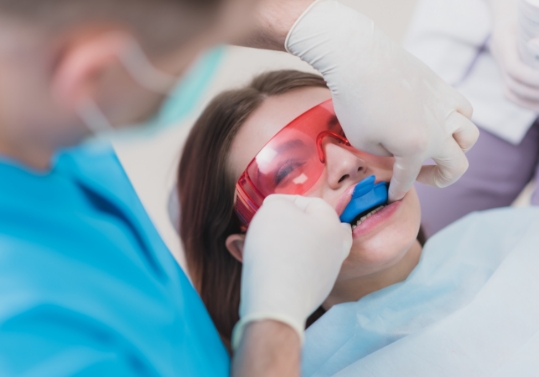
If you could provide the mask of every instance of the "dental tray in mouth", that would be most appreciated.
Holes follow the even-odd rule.
[[[351,200],[343,212],[340,217],[341,222],[349,223],[350,224],[356,219],[366,214],[380,206],[388,203],[388,186],[387,182],[380,182],[375,185],[375,176],[370,176],[356,185]]]

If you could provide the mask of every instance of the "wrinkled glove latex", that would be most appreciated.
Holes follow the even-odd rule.
[[[518,1],[514,0],[490,0],[493,20],[493,29],[490,44],[491,51],[500,69],[504,85],[504,93],[507,99],[522,107],[535,111],[539,111],[539,70],[534,69],[526,64],[520,57],[518,46]],[[539,42],[538,40],[533,40],[528,43],[535,43]]]
[[[251,222],[246,237],[243,254],[243,265],[240,312],[240,321],[235,327],[232,342],[234,349],[239,345],[245,325],[252,321],[267,320],[276,320],[287,324],[296,330],[302,340],[307,317],[319,307],[329,294],[335,282],[343,262],[349,254],[352,243],[351,225],[341,223],[335,210],[322,199],[296,196],[273,195],[268,197]]]
[[[480,132],[469,119],[472,114],[472,107],[463,96],[447,84],[425,65],[383,34],[370,19],[334,0],[319,0],[307,9],[290,31],[285,44],[286,49],[311,65],[322,74],[332,92],[336,113],[349,140],[355,148],[377,155],[395,155],[394,174],[390,184],[389,195],[391,201],[401,199],[411,187],[416,178],[423,183],[443,187],[453,184],[467,170],[468,162],[465,153],[476,141]],[[421,167],[428,158],[433,158],[436,165]]]

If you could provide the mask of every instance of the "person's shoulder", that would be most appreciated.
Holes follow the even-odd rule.
[[[24,229],[7,229],[3,227],[0,230],[0,275],[4,284],[0,284],[0,301],[4,297],[2,293],[6,293],[6,289],[10,291],[31,291],[35,293],[51,291],[64,291],[72,289],[79,281],[88,286],[91,282],[87,277],[96,267],[88,263],[93,259],[99,258],[100,254],[94,253],[93,257],[89,256],[85,260],[79,256],[87,254],[85,245],[80,244],[78,249],[74,248],[77,243],[69,239],[70,235],[64,233],[63,236],[54,234],[47,235],[46,232],[34,233]],[[59,285],[49,284],[54,281],[65,282]],[[46,226],[43,222],[34,222],[39,226]],[[102,270],[103,274],[107,272]]]
[[[528,207],[522,208],[507,207],[502,208],[473,212],[445,228],[429,239],[428,244],[431,248],[445,244],[453,244],[472,243],[482,247],[493,246],[506,246],[518,241],[523,235],[531,229],[539,229],[539,207]]]
[[[63,151],[57,155],[55,167],[56,171],[69,177],[88,184],[93,187],[106,187],[106,191],[113,193],[131,202],[136,202],[138,199],[131,182],[112,144],[105,142],[96,142],[87,144]]]
[[[0,330],[0,376],[11,376],[30,373],[37,375],[45,375],[69,373],[60,371],[68,365],[79,372],[94,370],[99,375],[111,375],[105,371],[114,371],[121,375],[135,375],[126,362],[125,351],[136,352],[136,344],[129,343],[128,330],[136,328],[125,324],[123,328],[117,325],[124,319],[120,315],[138,309],[132,306],[119,294],[114,297],[109,293],[118,291],[119,285],[103,271],[99,271],[69,255],[44,244],[0,232],[0,322],[3,326]],[[99,275],[103,284],[96,284],[95,279]],[[121,343],[123,348],[114,345]]]
[[[489,226],[494,228],[515,229],[520,229],[524,227],[528,227],[532,222],[539,221],[539,207],[532,206],[523,208],[509,207],[505,207],[481,211],[473,212],[454,223],[455,226],[463,227],[473,225]]]
[[[17,292],[30,294],[36,297],[47,297],[63,301],[78,294],[84,296],[87,301],[99,300],[103,297],[113,296],[113,292],[126,294],[131,288],[151,290],[158,282],[148,278],[146,265],[142,264],[138,253],[132,252],[128,244],[119,239],[115,244],[110,237],[118,237],[119,232],[111,233],[110,226],[100,218],[75,207],[70,214],[68,204],[54,212],[55,205],[45,208],[16,208],[0,218],[0,274],[2,281],[0,289],[0,302],[7,297],[3,294]]]
[[[120,165],[120,163],[114,148],[112,144],[107,142],[93,142],[60,151],[56,157],[56,167],[67,169],[77,168],[99,170],[106,169],[110,169],[112,163],[115,165]]]
[[[158,294],[161,290],[158,282],[149,278],[135,262],[126,259],[112,249],[102,251],[90,249],[92,245],[86,246],[82,239],[77,248],[77,241],[67,240],[73,236],[65,234],[66,241],[64,246],[56,237],[49,239],[44,235],[24,239],[24,234],[0,233],[0,309],[0,324],[29,312],[42,313],[64,313],[68,312],[94,319],[102,324],[118,322],[126,312],[137,311],[139,307],[158,307],[165,308],[171,306]]]
[[[88,259],[80,258],[80,253],[66,248],[55,248],[41,240],[30,240],[0,232],[0,324],[0,375],[4,376],[6,366],[26,371],[31,368],[38,375],[50,375],[50,369],[40,370],[47,365],[53,369],[65,364],[74,365],[81,370],[103,370],[106,374],[96,372],[96,375],[164,375],[173,368],[193,371],[199,369],[207,372],[200,375],[225,375],[229,367],[228,357],[196,292],[185,277],[175,281],[179,286],[166,286],[133,265],[123,264],[112,254],[105,265],[102,258],[92,263],[98,257],[90,250],[86,250]],[[148,374],[133,369],[133,363],[148,368]],[[162,357],[163,353],[168,354],[177,353],[175,358]]]

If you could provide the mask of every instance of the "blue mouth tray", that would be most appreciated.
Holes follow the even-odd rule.
[[[356,185],[351,200],[340,217],[341,222],[350,223],[360,214],[372,208],[382,205],[387,204],[388,200],[388,184],[385,182],[380,182],[375,185],[375,176],[374,175],[365,179]]]

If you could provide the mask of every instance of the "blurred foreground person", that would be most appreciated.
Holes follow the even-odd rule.
[[[471,212],[511,205],[530,181],[539,177],[539,124],[537,120],[539,109],[539,68],[526,64],[521,38],[522,23],[539,15],[539,8],[525,5],[534,1],[522,0],[433,0],[420,2],[413,20],[407,43],[408,49],[459,90],[471,101],[474,108],[473,120],[482,131],[476,145],[467,155],[471,167],[457,183],[443,191],[420,183],[416,186],[422,205],[422,223],[428,237]],[[531,205],[539,205],[539,193],[536,189],[531,199]],[[525,48],[533,48],[533,38]]]
[[[464,152],[474,144],[478,132],[469,119],[472,110],[468,102],[426,67],[379,32],[367,18],[333,1],[280,0],[255,2],[244,0],[100,0],[92,1],[30,0],[22,1],[0,0],[0,244],[2,287],[0,295],[0,371],[1,375],[72,376],[224,376],[230,373],[230,359],[200,299],[158,235],[110,146],[77,147],[87,137],[152,118],[180,76],[200,51],[219,42],[229,41],[248,46],[289,51],[310,63],[323,74],[334,96],[336,111],[351,143],[375,153],[396,156],[390,194],[394,201],[403,198],[417,176],[423,181],[443,187],[455,181],[467,168]],[[256,217],[246,240],[241,321],[236,330],[238,342],[234,375],[298,375],[303,321],[325,300],[350,249],[351,232],[322,200],[283,197],[270,201]],[[422,161],[429,157],[439,161],[440,166],[420,171]]]

